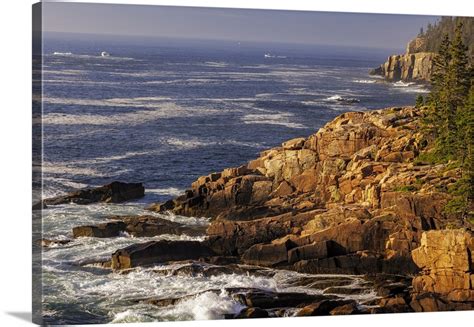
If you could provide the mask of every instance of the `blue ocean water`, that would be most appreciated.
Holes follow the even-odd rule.
[[[85,38],[73,39],[58,35],[44,40],[44,62],[43,79],[44,171],[46,190],[51,193],[68,191],[79,185],[100,185],[113,180],[144,182],[150,202],[186,188],[196,177],[228,167],[240,165],[257,156],[261,150],[278,145],[288,139],[312,134],[330,120],[345,111],[378,109],[390,106],[413,104],[417,93],[426,91],[416,85],[385,83],[368,75],[368,70],[380,64],[389,53],[382,50],[335,47],[207,41],[146,40],[141,43],[124,40],[89,40]],[[357,103],[342,103],[337,97],[357,99]],[[110,53],[110,57],[101,57],[102,50]]]
[[[121,205],[97,204],[85,206],[70,204],[50,207],[43,211],[42,228],[44,239],[71,239],[73,226],[104,222],[104,216],[123,214],[153,214],[143,210],[147,204],[177,195],[199,176],[228,167],[239,166],[256,157],[260,151],[295,137],[308,136],[336,116],[346,111],[378,109],[391,106],[412,105],[417,94],[428,92],[422,86],[406,83],[390,83],[368,75],[368,71],[385,60],[392,50],[218,41],[151,39],[58,35],[47,35],[44,41],[42,79],[34,79],[34,91],[42,82],[43,94],[34,93],[35,105],[42,104],[44,198],[79,188],[102,185],[114,180],[145,183],[146,198]],[[103,239],[85,237],[74,239],[66,245],[43,249],[42,258],[43,315],[46,323],[63,324],[223,318],[225,314],[238,313],[243,307],[225,291],[225,287],[248,287],[276,291],[287,291],[322,294],[323,290],[299,286],[297,281],[308,276],[288,271],[275,271],[260,276],[242,273],[225,273],[209,277],[157,274],[157,270],[172,270],[180,266],[175,264],[138,269],[128,274],[117,274],[92,263],[107,260],[114,251],[134,243],[163,239],[201,239],[205,236],[165,235],[149,238],[135,238],[123,235],[115,238]],[[148,297],[165,298],[191,296],[175,306],[160,308],[136,301]],[[339,294],[344,298],[355,298],[360,304],[369,303],[377,296],[373,288],[367,287],[358,294]],[[208,225],[208,219],[154,214],[161,217],[191,225]],[[360,276],[346,276],[352,281],[348,287],[367,285]],[[292,315],[296,310],[290,307],[285,315]],[[210,292],[211,289],[223,289],[220,293]],[[317,278],[329,279],[335,276],[319,276]],[[111,56],[100,56],[105,50]]]

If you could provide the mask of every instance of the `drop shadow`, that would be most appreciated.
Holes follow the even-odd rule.
[[[6,314],[7,314],[14,317],[27,322],[32,323],[32,313],[30,312],[6,312]]]

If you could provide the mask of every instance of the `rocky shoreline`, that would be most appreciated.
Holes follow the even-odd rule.
[[[170,273],[205,274],[243,270],[249,273],[268,273],[268,268],[289,270],[307,274],[309,287],[318,287],[323,294],[313,297],[290,293],[273,293],[255,289],[228,289],[229,293],[245,307],[240,314],[229,318],[280,316],[286,314],[279,309],[293,307],[295,315],[306,315],[453,310],[474,309],[474,261],[471,254],[474,249],[473,225],[461,217],[443,212],[444,206],[452,197],[446,190],[461,177],[461,171],[446,164],[433,165],[419,161],[418,156],[428,145],[420,132],[420,111],[412,106],[364,112],[350,112],[342,114],[309,137],[290,140],[277,147],[262,152],[259,157],[245,165],[199,177],[181,197],[149,206],[150,216],[115,216],[98,225],[78,226],[73,230],[73,237],[115,237],[125,233],[138,238],[163,234],[205,235],[205,241],[154,241],[139,243],[120,249],[111,254],[110,261],[96,264],[121,274],[141,266],[151,266],[167,262],[182,262],[185,268]],[[143,184],[114,183],[100,188],[80,191],[42,202],[48,206],[63,203],[121,202],[143,196]],[[341,292],[365,292],[364,282],[377,290],[378,300],[364,305],[331,295],[336,288]],[[157,214],[212,218],[207,230],[190,228],[155,216]],[[362,285],[349,287],[353,280],[344,276],[332,285],[325,285],[321,274],[364,275]],[[172,305],[181,299],[141,299],[157,305]],[[43,246],[63,246],[67,241],[43,240]]]

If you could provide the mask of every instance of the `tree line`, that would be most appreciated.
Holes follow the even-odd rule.
[[[462,170],[462,177],[451,191],[455,196],[447,208],[454,212],[464,211],[468,215],[474,198],[474,94],[473,75],[474,71],[469,59],[469,50],[464,41],[463,22],[459,21],[452,36],[446,33],[441,39],[437,53],[433,60],[433,71],[431,79],[431,91],[427,98],[418,97],[416,106],[423,108],[424,117],[423,122],[424,129],[432,145],[430,157],[433,162],[446,162],[459,166]]]
[[[462,38],[464,43],[468,45],[474,45],[474,17],[442,17],[440,20],[433,24],[429,23],[425,29],[421,28],[418,36],[424,39],[425,41],[423,45],[418,51],[431,52],[438,52],[446,34],[450,39],[454,38],[456,28],[460,23],[463,25]],[[474,47],[470,47],[468,54],[472,57],[474,53]]]

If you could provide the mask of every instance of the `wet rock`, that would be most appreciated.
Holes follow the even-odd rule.
[[[200,260],[203,262],[205,262],[216,265],[225,265],[236,264],[240,262],[239,257],[235,256],[213,256],[211,257],[201,258]]]
[[[196,260],[202,257],[212,256],[215,255],[211,249],[203,242],[193,241],[170,241],[164,240],[162,241],[151,241],[146,243],[136,244],[118,250],[112,254],[112,268],[116,270],[125,269],[141,266],[146,266],[171,261],[192,260]]]
[[[331,296],[313,295],[303,293],[281,292],[278,293],[256,289],[250,289],[244,292],[235,293],[233,297],[240,302],[249,307],[258,307],[262,309],[266,309],[288,307],[295,307],[309,303],[326,299],[331,299]]]
[[[82,204],[89,204],[98,202],[113,203],[119,203],[143,197],[144,195],[144,188],[142,183],[125,183],[116,181],[97,188],[85,189],[73,192],[63,196],[60,196],[43,200],[43,203],[47,205],[55,205],[71,203]]]
[[[107,223],[104,223],[96,225],[79,226],[73,228],[73,238],[84,237],[92,237],[103,238],[116,237],[120,235],[126,228],[126,224],[122,222],[111,222]]]
[[[332,315],[348,315],[364,313],[358,307],[356,302],[355,301],[337,307],[333,309],[329,312],[331,316]]]
[[[201,262],[191,262],[187,264],[184,264],[178,267],[166,268],[155,269],[154,272],[161,275],[170,276],[181,276],[192,277],[201,276],[208,277],[220,275],[225,274],[241,274],[245,275],[266,276],[268,277],[268,274],[264,271],[259,270],[257,267],[243,266],[235,264],[231,264],[223,266],[217,265],[208,264]]]
[[[139,302],[149,304],[160,307],[165,307],[175,305],[179,303],[181,301],[185,300],[185,298],[165,298],[159,299],[155,298],[151,298],[151,299],[142,300],[140,301],[136,301]]]
[[[95,259],[89,259],[87,260],[86,260],[79,262],[79,265],[83,267],[94,267],[99,268],[110,269],[111,267],[111,260]]]
[[[205,227],[201,226],[188,226],[153,216],[112,216],[106,218],[110,220],[119,220],[107,223],[103,223],[95,225],[80,226],[72,228],[74,237],[98,237],[103,238],[120,236],[123,232],[134,237],[151,237],[159,235],[168,234],[180,235],[184,234],[192,236],[205,235]]]
[[[312,275],[314,276],[301,277],[293,281],[291,285],[294,286],[303,286],[310,289],[322,290],[326,289],[330,287],[341,286],[348,286],[354,283],[354,280],[351,278],[343,276],[332,276],[330,279],[325,276]]]
[[[145,216],[115,216],[107,217],[107,219],[114,220],[119,220],[126,224],[125,231],[130,235],[136,237],[151,237],[164,234],[170,234],[179,235],[184,234],[192,236],[204,235],[206,227],[185,225],[165,219],[153,216],[143,215]]]
[[[373,309],[372,313],[399,313],[412,312],[412,311],[411,307],[407,304],[404,298],[399,296],[397,297],[393,297],[381,299],[378,304],[377,308]]]
[[[234,317],[239,319],[243,318],[265,318],[269,317],[269,316],[268,312],[264,310],[257,307],[254,307],[250,308],[246,308],[242,310],[239,314]]]
[[[318,316],[327,315],[331,314],[332,310],[336,309],[349,304],[355,305],[355,301],[351,300],[325,300],[313,303],[304,307],[296,313],[296,316]]]

